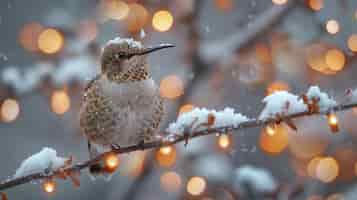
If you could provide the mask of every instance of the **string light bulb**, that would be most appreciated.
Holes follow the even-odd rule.
[[[218,146],[222,149],[226,149],[230,147],[231,143],[231,139],[229,135],[227,134],[222,134],[218,136]]]
[[[42,185],[43,190],[47,193],[51,193],[50,194],[55,192],[56,188],[56,182],[55,182],[52,180],[45,180]]]
[[[159,165],[163,167],[170,167],[174,165],[176,161],[176,151],[175,147],[171,146],[163,146],[165,147],[161,147],[158,151],[157,149],[156,155],[156,159]]]
[[[106,172],[111,173],[115,172],[119,165],[119,160],[118,156],[114,153],[109,153],[104,157],[104,161],[105,167]]]
[[[167,146],[165,147],[161,147],[159,151],[160,151],[160,153],[165,155],[169,155],[172,151],[173,150],[171,146]]]
[[[269,126],[266,126],[266,133],[270,136],[271,136],[275,135],[276,131],[275,132],[275,127],[270,126],[272,125],[267,125]]]
[[[330,112],[327,116],[328,120],[328,123],[331,131],[335,133],[339,131],[338,120],[337,116],[335,114],[331,113]]]

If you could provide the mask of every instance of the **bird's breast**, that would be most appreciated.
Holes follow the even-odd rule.
[[[110,97],[115,104],[120,107],[133,106],[135,107],[153,103],[150,101],[158,95],[159,95],[157,87],[155,83],[151,78],[146,80],[126,83],[120,83],[120,84],[108,81],[103,83],[102,87],[104,92],[106,96]]]

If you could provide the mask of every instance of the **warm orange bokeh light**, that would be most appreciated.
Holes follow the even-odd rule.
[[[54,181],[50,180],[45,180],[47,181],[44,181],[42,185],[42,189],[47,193],[51,193],[55,192],[56,188],[56,183]]]
[[[347,41],[349,49],[354,52],[357,52],[357,34],[352,34],[348,39],[348,41]]]
[[[129,13],[126,21],[127,23],[127,28],[129,32],[139,32],[146,24],[148,22],[149,14],[146,8],[140,4],[136,3],[132,3],[134,4],[129,4]]]
[[[309,196],[306,200],[324,200],[324,198],[322,196],[318,195],[313,195]]]
[[[20,107],[18,101],[14,99],[7,99],[5,100],[4,100],[1,106],[1,120],[5,122],[13,122],[18,116],[20,112]]]
[[[272,0],[273,3],[277,5],[282,5],[287,3],[289,1],[287,0]]]
[[[262,64],[267,65],[265,64],[270,64],[272,63],[272,59],[271,50],[266,44],[262,43],[257,43],[255,47],[255,52],[256,56],[260,62]]]
[[[233,7],[233,2],[234,4],[233,0],[215,0],[214,2],[216,7],[224,11],[227,11],[232,9]]]
[[[181,178],[179,174],[173,171],[169,172],[166,172],[161,175],[160,180],[160,184],[162,189],[168,192],[177,192],[180,190],[182,182]]]
[[[329,68],[334,71],[338,71],[342,70],[345,65],[346,60],[344,55],[343,52],[337,49],[331,49],[327,51],[325,57],[325,61]]]
[[[53,54],[58,52],[63,48],[64,44],[64,40],[63,36],[60,32],[55,29],[50,28],[43,31],[42,31],[38,38],[37,44],[39,49],[44,53],[47,54]]]
[[[144,151],[131,152],[129,156],[123,155],[123,161],[121,165],[119,173],[123,175],[135,178],[141,175],[143,171],[145,166],[146,154],[148,152]]]
[[[310,177],[315,178],[316,178],[316,172],[317,166],[320,161],[323,158],[319,157],[314,157],[316,158],[311,159],[308,164],[307,168],[307,172]]]
[[[70,109],[70,98],[67,93],[66,91],[62,90],[57,90],[53,92],[51,98],[51,107],[52,111],[56,113],[57,114],[63,114],[66,112]]]
[[[172,26],[174,21],[172,14],[169,11],[165,10],[160,10],[155,13],[152,19],[152,26],[153,26],[155,30],[162,32],[168,31]]]
[[[328,20],[326,23],[326,29],[328,33],[333,34],[337,34],[339,32],[340,28],[338,21],[331,19],[332,20]]]
[[[129,8],[128,4],[124,1],[120,0],[102,0],[100,5],[101,11],[102,14],[106,17],[110,19],[116,20],[120,20],[124,19],[128,16],[129,12]]]
[[[160,85],[160,94],[162,97],[170,99],[174,99],[180,96],[184,93],[184,86],[183,82],[178,76],[174,75],[169,75],[161,80]]]
[[[280,81],[275,81],[271,83],[270,83],[268,87],[267,88],[267,95],[269,95],[275,92],[280,91],[289,91],[289,89],[290,89],[288,84],[284,82]]]
[[[308,0],[308,5],[312,10],[317,11],[321,10],[323,8],[324,4],[324,0]]]
[[[200,195],[205,191],[206,187],[206,182],[204,178],[200,177],[192,177],[188,182],[186,188],[188,193],[194,196],[196,196]]]
[[[24,26],[20,32],[19,37],[19,41],[20,43],[23,47],[24,48],[29,51],[36,51],[38,50],[38,46],[37,44],[38,38],[43,29],[42,25],[38,24],[40,23],[32,22],[34,23],[29,23],[24,25]]]
[[[174,165],[176,161],[176,154],[177,154],[176,150],[173,146],[169,146],[167,147],[163,147],[159,149],[156,153],[156,159],[159,165],[163,167],[170,167]]]
[[[96,22],[93,20],[83,20],[79,25],[79,27],[77,31],[78,34],[81,39],[81,40],[85,41],[90,42],[96,39],[98,32],[98,28]]]
[[[191,104],[186,104],[182,106],[181,106],[179,110],[179,115],[185,113],[192,111],[194,108],[195,107]]]
[[[316,169],[316,177],[321,181],[327,183],[331,182],[335,180],[339,173],[339,166],[337,162],[334,158],[330,157],[324,157],[326,158],[322,158],[318,163]]]
[[[345,200],[344,195],[339,193],[334,193],[336,194],[332,194],[328,196],[325,200]]]
[[[275,134],[271,135],[267,133],[266,129],[263,129],[260,135],[259,140],[260,148],[264,151],[270,154],[278,154],[285,150],[288,144],[288,137],[286,128],[282,125],[276,125],[275,128]]]
[[[119,161],[118,155],[117,155],[114,153],[110,153],[108,154],[104,157],[104,161],[105,167],[106,172],[112,173],[113,172],[118,168],[120,162]]]
[[[218,144],[221,149],[226,149],[230,147],[231,143],[231,137],[227,134],[220,134],[222,135],[218,136]]]
[[[330,68],[330,67],[326,62],[326,56],[329,49],[330,51],[330,47],[322,43],[317,43],[310,45],[306,50],[306,57],[308,65],[314,70],[322,73],[328,75],[336,74],[337,71]],[[336,65],[340,64],[341,65],[340,63],[335,64],[333,63],[335,62],[331,61],[330,65]],[[331,59],[332,58],[333,60],[333,57],[329,58]]]

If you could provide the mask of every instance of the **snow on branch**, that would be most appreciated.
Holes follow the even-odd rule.
[[[203,130],[209,128],[214,128],[228,126],[237,127],[241,123],[249,120],[249,118],[239,113],[235,113],[234,109],[228,107],[223,110],[224,111],[209,110],[205,108],[196,108],[189,112],[181,114],[175,122],[170,124],[166,131],[170,133],[181,134],[185,132],[191,132]],[[187,129],[190,128],[190,130]]]
[[[14,178],[19,178],[17,177],[25,176],[30,174],[42,172],[48,170],[58,170],[58,169],[63,167],[68,163],[69,159],[64,158],[60,157],[57,156],[57,152],[53,149],[52,148],[44,147],[41,151],[31,156],[22,162],[20,166],[16,171]]]
[[[130,146],[112,150],[108,152],[104,153],[93,159],[82,162],[72,164],[72,158],[68,159],[57,157],[55,150],[47,148],[25,160],[21,165],[14,177],[4,181],[0,182],[0,191],[36,180],[53,180],[56,178],[61,178],[65,179],[69,176],[74,184],[79,186],[79,182],[76,177],[80,171],[96,163],[106,159],[114,154],[122,154],[140,150],[143,150],[168,146],[185,141],[187,143],[189,139],[219,133],[225,134],[232,133],[232,131],[264,126],[284,122],[288,122],[292,123],[293,119],[315,115],[329,115],[333,113],[357,107],[357,102],[351,102],[347,104],[338,104],[325,93],[321,92],[315,85],[309,89],[307,93],[299,97],[290,93],[276,92],[262,100],[266,105],[258,119],[250,118],[236,112],[231,108],[227,108],[221,111],[203,109],[196,109],[188,113],[180,115],[176,121],[169,125],[164,134],[166,136],[152,142]],[[329,125],[338,123],[337,119],[329,121]],[[289,104],[288,112],[286,105]]]
[[[20,95],[31,92],[36,89],[40,87],[40,86],[46,78],[51,78],[50,79],[57,87],[63,86],[72,82],[77,81],[81,83],[84,83],[94,77],[97,72],[96,61],[94,57],[89,55],[81,55],[79,56],[74,56],[63,60],[56,66],[50,62],[41,62],[34,65],[25,69],[22,69],[18,67],[12,66],[5,67],[1,72],[0,77],[0,82],[4,84],[14,91],[15,95]]]

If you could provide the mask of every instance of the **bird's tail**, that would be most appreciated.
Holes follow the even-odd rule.
[[[98,177],[108,181],[111,179],[112,173],[109,173],[106,169],[104,164],[102,161],[93,164],[89,166],[89,174],[92,180],[94,180],[98,178]],[[99,152],[89,141],[88,143],[88,147],[89,155],[90,159],[93,159],[97,157],[102,152]]]

